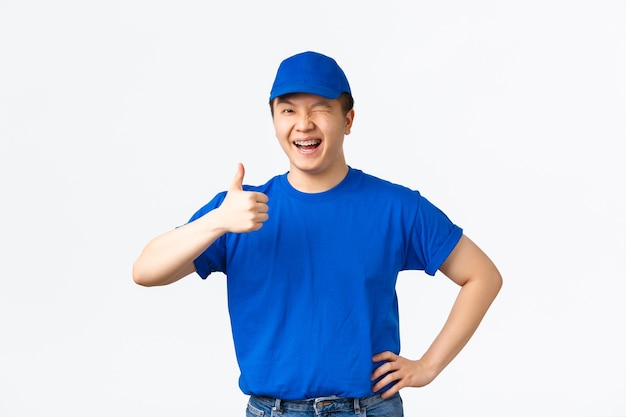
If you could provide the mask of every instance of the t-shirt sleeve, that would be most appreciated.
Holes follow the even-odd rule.
[[[195,259],[194,263],[197,273],[202,279],[206,279],[212,272],[225,272],[226,266],[225,234],[219,238],[208,248]],[[217,195],[208,203],[195,213],[188,222],[188,224],[198,219],[212,210],[220,206],[227,194],[224,192]]]
[[[446,214],[421,195],[420,194],[419,198],[418,209],[416,210],[412,233],[410,237],[410,248],[408,258],[409,266],[420,265],[428,275],[434,276],[437,271],[447,258],[459,241],[463,233],[462,229],[451,221]]]

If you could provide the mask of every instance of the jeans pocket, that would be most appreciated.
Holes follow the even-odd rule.
[[[362,417],[404,417],[403,406],[403,402],[398,392],[392,396],[385,400],[372,405],[367,406],[359,416]]]
[[[265,416],[265,411],[258,409],[248,402],[246,412],[246,416],[249,417],[261,417]]]

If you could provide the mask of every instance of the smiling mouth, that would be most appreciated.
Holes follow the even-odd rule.
[[[321,140],[315,139],[310,139],[312,140],[308,140],[294,141],[295,146],[303,150],[311,150],[316,148],[321,144]]]

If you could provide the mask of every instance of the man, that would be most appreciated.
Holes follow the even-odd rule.
[[[288,416],[348,415],[389,416],[403,416],[400,388],[427,386],[466,345],[501,287],[501,276],[492,262],[446,215],[416,191],[371,176],[347,165],[343,149],[344,136],[350,133],[355,115],[351,90],[345,74],[333,58],[314,52],[304,52],[285,59],[280,65],[270,95],[270,106],[277,138],[289,161],[289,171],[272,179],[262,186],[243,186],[244,168],[240,163],[231,186],[198,211],[186,225],[167,232],[150,241],[134,265],[133,278],[139,284],[149,286],[170,284],[196,271],[203,279],[216,270],[227,275],[229,310],[237,358],[241,373],[239,386],[250,398],[247,415],[273,415],[278,412]],[[434,275],[438,270],[460,286],[460,292],[440,333],[420,359],[412,360],[399,356],[400,342],[395,284],[399,271],[412,269]]]

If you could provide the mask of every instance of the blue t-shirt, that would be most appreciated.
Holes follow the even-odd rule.
[[[240,234],[228,233],[222,236],[195,260],[196,271],[203,279],[216,270],[226,274],[229,310],[236,354],[241,373],[238,385],[245,394],[296,400],[332,395],[356,398],[371,395],[371,373],[379,365],[371,361],[372,355],[388,350],[399,354],[400,348],[398,306],[395,288],[398,272],[404,270],[422,270],[433,276],[461,238],[462,230],[451,222],[446,215],[417,192],[350,168],[348,175],[339,185],[325,192],[310,194],[298,191],[289,184],[286,174],[276,176],[262,186],[244,186],[245,190],[263,192],[269,197],[269,218],[258,231]],[[220,205],[226,195],[223,191],[192,217],[191,222]]]

